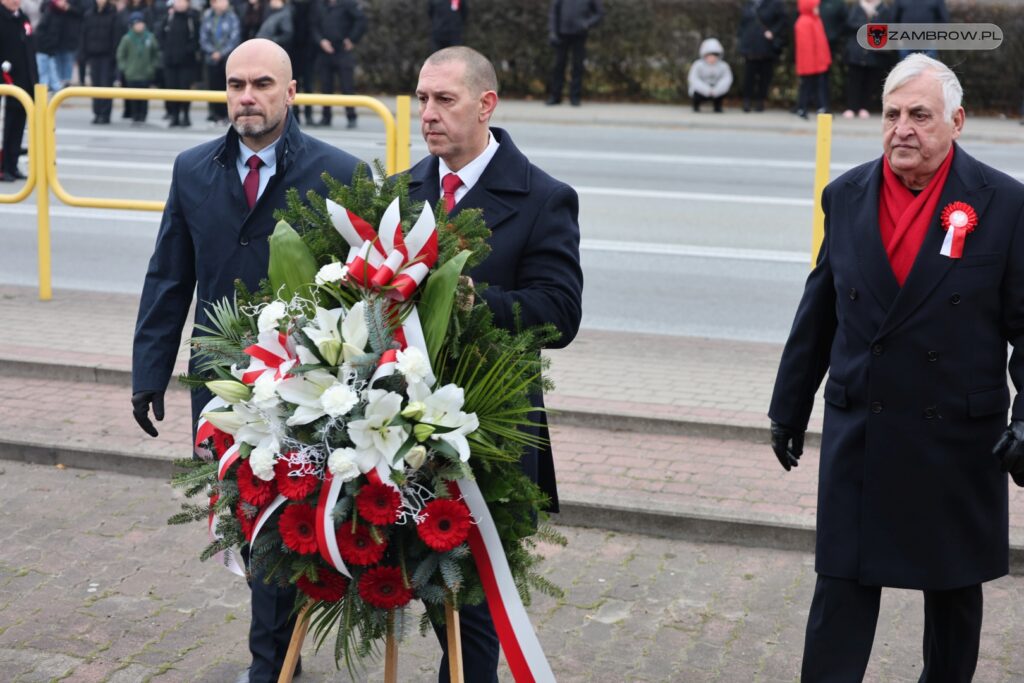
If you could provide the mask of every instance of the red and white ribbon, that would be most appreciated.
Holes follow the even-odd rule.
[[[333,516],[333,511],[341,492],[344,483],[341,479],[333,477],[330,471],[325,469],[324,477],[320,492],[316,514],[316,531],[319,551],[323,559],[340,573],[351,579],[351,574],[341,556],[337,543],[337,536]]]
[[[275,379],[283,379],[287,377],[287,372],[298,362],[294,350],[290,347],[292,343],[287,335],[275,329],[262,331],[259,335],[257,343],[249,346],[243,351],[253,359],[243,374],[241,379],[243,383],[251,385],[266,372],[272,372]]]
[[[941,255],[956,259],[962,258],[967,235],[974,231],[978,223],[978,219],[973,207],[963,202],[956,201],[946,206],[941,215],[941,225],[946,232],[940,252]]]
[[[555,678],[521,600],[496,528],[485,501],[475,481],[466,478],[447,484],[452,494],[463,499],[477,523],[471,526],[468,540],[499,640],[516,683],[554,683]]]
[[[229,548],[215,554],[214,559],[234,574],[244,577],[246,572],[239,562],[235,550]],[[222,481],[228,469],[237,461],[240,456],[238,443],[233,443],[220,457],[218,468],[218,479]],[[215,434],[216,428],[208,421],[201,416],[197,426],[194,448],[196,452],[200,452],[200,445]],[[222,537],[216,530],[216,515],[212,510],[218,499],[218,495],[212,495],[209,502],[210,512],[208,519],[208,534],[211,541],[218,540]],[[202,414],[228,404],[223,399],[216,396],[205,405]]]

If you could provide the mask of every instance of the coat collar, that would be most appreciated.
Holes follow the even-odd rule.
[[[530,193],[531,169],[528,159],[517,149],[507,131],[499,128],[490,128],[499,144],[499,148],[478,181],[462,199],[454,210],[453,215],[463,208],[478,208],[483,210],[484,220],[492,232],[517,212],[518,198]],[[410,169],[409,195],[435,205],[440,196],[438,162],[437,157],[430,155]]]
[[[855,191],[846,193],[848,213],[852,217],[857,235],[858,260],[868,287],[879,302],[888,312],[875,338],[881,338],[907,319],[937,287],[953,266],[956,260],[939,254],[945,234],[940,223],[942,209],[954,201],[963,201],[971,205],[981,217],[991,198],[992,188],[988,185],[983,166],[957,145],[952,166],[924,240],[904,285],[900,288],[890,267],[878,227],[878,212],[879,192],[882,173],[881,158],[865,167],[848,181]],[[858,208],[850,207],[854,202]]]
[[[276,151],[278,169],[276,175],[283,174],[293,157],[303,152],[306,144],[298,125],[289,108],[286,114],[286,124]],[[239,135],[230,125],[221,145],[217,147],[213,158],[215,162],[223,168],[234,168],[240,150]]]

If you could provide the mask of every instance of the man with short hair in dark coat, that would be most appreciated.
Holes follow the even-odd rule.
[[[110,0],[95,0],[93,5],[86,12],[83,22],[82,55],[87,66],[92,87],[112,87],[116,70],[116,50],[122,36],[117,9]],[[94,115],[93,124],[109,124],[113,101],[105,98],[94,98],[92,105]]]
[[[558,105],[561,101],[567,63],[571,52],[571,70],[569,90],[570,105],[577,106],[581,105],[582,85],[584,74],[585,46],[589,31],[600,23],[605,14],[601,0],[552,0],[549,13],[549,42],[555,49],[555,61],[549,83],[547,105]]]
[[[174,163],[171,186],[142,293],[133,347],[133,414],[142,429],[152,436],[158,436],[149,416],[151,410],[158,421],[163,418],[163,396],[173,370],[185,321],[195,294],[197,300],[195,325],[210,325],[206,306],[234,295],[236,277],[254,292],[267,274],[269,259],[269,237],[275,227],[274,210],[284,208],[286,190],[294,187],[302,197],[310,190],[328,193],[320,175],[325,172],[341,182],[350,182],[359,159],[301,132],[289,109],[296,92],[287,53],[272,41],[257,39],[239,45],[227,60],[228,111],[232,125],[225,136],[182,152]],[[249,640],[253,663],[238,681],[269,683],[279,678],[294,624],[295,589],[264,583],[261,571],[252,576],[252,617]],[[204,388],[192,393],[193,425],[211,396]]]
[[[737,33],[737,51],[745,59],[743,86],[743,111],[764,112],[765,101],[769,93],[774,69],[785,44],[785,33],[788,20],[785,9],[779,0],[748,0],[743,7]]]
[[[482,295],[498,326],[510,330],[550,323],[562,334],[553,347],[564,348],[574,339],[581,321],[583,277],[579,259],[578,196],[574,189],[537,168],[516,147],[507,131],[488,125],[498,101],[496,75],[492,64],[482,54],[461,45],[435,52],[421,68],[417,90],[422,131],[430,154],[408,170],[410,198],[434,204],[443,197],[452,216],[465,208],[482,209],[484,221],[491,230],[489,257],[469,273],[474,280],[488,284]],[[497,683],[499,643],[487,604],[460,609],[461,632],[465,680],[475,683]],[[555,475],[545,413],[530,415],[538,426],[532,432],[543,439],[541,448],[525,448],[520,463],[523,470],[550,497],[550,511],[559,511]],[[440,666],[439,683],[448,682],[447,643],[443,626],[434,625],[445,654]],[[533,406],[543,409],[542,396],[532,396]]]
[[[431,21],[431,33],[432,47],[434,51],[444,48],[463,44],[463,29],[468,17],[468,0],[427,0],[428,15]]]
[[[334,93],[335,76],[340,82],[341,94],[355,94],[355,70],[356,62],[355,47],[367,30],[367,20],[358,0],[314,0],[313,20],[309,30],[318,48],[318,68],[321,90],[325,93]],[[357,115],[354,107],[346,107],[347,128],[356,128]],[[331,126],[332,115],[330,106],[323,106],[320,125]]]
[[[37,82],[36,63],[31,37],[31,25],[25,13],[20,8],[22,0],[0,0],[0,63],[5,63],[9,67],[0,78],[0,84],[8,82],[27,91],[31,98],[33,94],[33,86]],[[18,167],[26,119],[25,108],[14,98],[7,95],[4,99],[4,118],[0,182],[13,182],[26,177]]]

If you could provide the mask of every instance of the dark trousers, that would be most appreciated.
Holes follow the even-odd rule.
[[[465,606],[459,611],[463,664],[464,681],[474,683],[498,683],[497,671],[500,647],[496,631],[487,606],[486,602],[476,606]],[[438,675],[438,683],[450,683],[447,638],[446,629],[443,624],[433,623],[435,633],[441,645],[443,654]]]
[[[694,93],[692,97],[693,109],[695,111],[699,111],[701,105],[705,102],[712,102],[714,112],[723,112],[723,106],[724,96],[713,97],[709,97],[702,95],[699,93]]]
[[[171,89],[177,89],[186,90],[191,88],[196,79],[196,68],[192,65],[177,65],[173,66],[165,66],[163,71],[164,75],[164,87]],[[191,102],[168,102],[168,110],[175,122],[189,122],[189,117]]]
[[[145,122],[148,112],[148,100],[126,100],[127,116],[136,122]],[[149,88],[151,84],[150,81],[129,81],[125,80],[125,86],[131,88]]]
[[[847,108],[855,112],[862,109],[867,110],[877,101],[883,85],[882,71],[875,67],[852,65],[848,65],[846,90],[847,100]]]
[[[299,92],[308,93],[316,92],[315,70],[318,48],[315,53],[311,46],[296,40],[293,49],[292,59],[294,73],[297,83]],[[304,117],[306,124],[312,124],[313,116],[313,107],[305,104],[304,111]],[[292,109],[297,121],[299,118],[300,108],[296,105]]]
[[[861,683],[867,666],[873,643],[882,588],[861,585],[855,581],[818,575],[807,625],[801,679],[802,683]],[[979,584],[949,591],[924,591],[925,618],[923,644],[924,666],[918,683],[968,683],[972,679],[978,658],[983,608],[982,588]]]
[[[226,57],[218,62],[206,65],[208,86],[208,90],[218,91],[222,91],[226,90]],[[209,103],[209,113],[212,118],[216,120],[220,120],[227,119],[227,106],[223,103]]]
[[[581,98],[584,69],[586,34],[577,35],[559,35],[559,42],[555,47],[555,61],[549,85],[549,98],[553,101],[557,102],[561,100],[567,62],[571,52],[571,71],[569,87],[569,98],[572,103],[578,104]]]
[[[745,62],[743,88],[744,109],[748,110],[752,107],[758,110],[762,110],[770,87],[776,61],[772,59],[747,59]]]
[[[116,71],[116,61],[113,55],[106,56],[92,56],[87,58],[87,66],[92,87],[112,87]],[[92,111],[97,118],[109,121],[111,114],[113,103],[111,99],[97,99],[92,100]]]
[[[321,51],[318,64],[321,89],[325,93],[334,93],[335,81],[337,76],[342,94],[355,94],[355,83],[354,74],[356,62],[354,51],[345,51],[342,47],[337,47],[334,54],[328,54]],[[322,115],[324,123],[330,123],[332,115],[330,107],[324,106]],[[355,107],[346,107],[346,115],[349,121],[355,121],[357,117]]]
[[[5,175],[10,175],[18,170],[18,160],[21,154],[22,142],[26,121],[26,113],[22,105],[12,97],[4,97],[4,117],[2,151],[2,170]]]
[[[828,111],[829,107],[828,96],[828,78],[826,73],[800,77],[799,89],[797,106],[798,110],[805,112],[809,110],[811,101],[814,101],[818,110]]]
[[[283,588],[274,583],[264,584],[262,572],[256,572],[251,581],[251,618],[249,636],[249,647],[252,657],[252,662],[249,669],[249,683],[276,683],[282,669],[296,620],[296,616],[293,612],[296,600],[296,590],[294,586]]]

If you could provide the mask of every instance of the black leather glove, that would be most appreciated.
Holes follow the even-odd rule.
[[[153,437],[158,437],[158,432],[149,418],[149,411],[152,404],[153,414],[157,421],[162,421],[164,417],[164,391],[139,391],[132,394],[133,416],[139,426],[148,434]]]
[[[999,458],[1003,472],[1008,472],[1018,486],[1024,487],[1024,420],[1012,420],[993,449],[993,454]]]
[[[790,471],[792,467],[798,466],[798,461],[803,452],[803,447],[805,431],[792,429],[772,421],[771,426],[771,436],[772,448],[780,463],[786,471]]]

